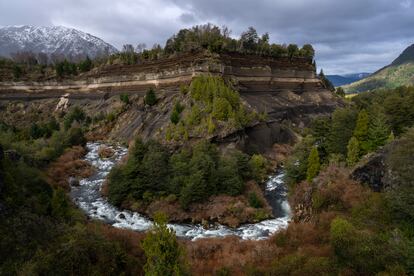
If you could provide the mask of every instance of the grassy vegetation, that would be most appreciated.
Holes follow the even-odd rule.
[[[384,89],[394,89],[401,86],[409,86],[414,84],[414,63],[406,63],[404,64],[395,66],[391,66],[383,69],[374,75],[367,78],[344,87],[345,91],[348,93],[355,93],[383,88]]]

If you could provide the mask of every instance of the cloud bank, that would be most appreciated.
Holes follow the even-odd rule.
[[[414,5],[412,0],[350,0],[346,1],[334,0],[208,0],[116,0],[1,0],[0,5],[0,25],[62,25],[79,29],[97,36],[119,48],[126,43],[136,44],[143,43],[150,45],[157,43],[163,44],[167,38],[181,28],[210,22],[219,26],[227,25],[232,31],[232,35],[237,36],[250,26],[254,26],[260,33],[269,32],[271,42],[282,43],[313,44],[317,52],[317,65],[329,74],[359,72],[372,72],[389,63],[403,50],[414,42]]]

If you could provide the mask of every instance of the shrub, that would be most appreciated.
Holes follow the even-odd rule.
[[[248,198],[250,206],[254,208],[261,208],[263,207],[263,203],[260,198],[259,198],[255,192],[251,192],[250,194],[249,192]]]
[[[145,253],[147,260],[144,269],[146,275],[183,275],[186,271],[186,265],[184,261],[184,249],[179,244],[176,237],[175,232],[167,227],[167,219],[165,215],[159,213],[155,215],[154,221],[154,225],[148,233],[142,243],[142,247]]]
[[[262,155],[258,154],[254,154],[249,161],[249,165],[252,177],[258,182],[260,182],[264,181],[267,175],[267,161]]]
[[[188,93],[189,89],[189,87],[187,85],[183,84],[180,85],[180,90],[181,94],[186,95]]]
[[[347,153],[347,162],[348,166],[352,166],[356,164],[358,162],[360,155],[359,146],[359,142],[356,137],[352,137],[349,141],[347,148],[348,152]]]
[[[64,122],[64,126],[67,131],[70,127],[71,127],[73,122],[76,121],[79,123],[83,122],[85,120],[86,116],[84,112],[80,107],[76,106],[69,112],[69,113],[65,115]]]
[[[307,181],[311,182],[315,176],[316,177],[318,175],[320,168],[320,162],[319,155],[317,147],[313,147],[309,155],[307,165]]]
[[[156,104],[157,102],[157,98],[153,88],[150,88],[147,92],[145,97],[144,100],[145,104],[146,104],[150,106],[152,106]]]
[[[80,145],[84,146],[86,143],[87,142],[83,132],[81,128],[77,127],[73,127],[68,131],[67,136],[67,143],[69,146]]]
[[[120,100],[124,103],[128,105],[130,102],[128,94],[124,93],[122,94],[120,94]]]
[[[118,115],[114,112],[111,112],[107,114],[106,119],[108,122],[112,122],[116,120],[117,116]]]

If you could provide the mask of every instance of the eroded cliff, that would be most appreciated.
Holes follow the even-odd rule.
[[[267,115],[260,120],[254,120],[246,127],[217,132],[207,137],[214,141],[256,151],[265,152],[271,150],[274,144],[289,144],[296,140],[295,129],[304,127],[313,116],[330,113],[340,102],[331,92],[327,90],[316,76],[314,67],[307,59],[295,58],[274,58],[234,53],[222,54],[213,54],[206,52],[184,54],[171,58],[149,62],[138,65],[107,65],[70,79],[35,82],[1,82],[0,87],[0,99],[2,111],[2,120],[15,124],[29,122],[36,117],[48,117],[54,112],[60,113],[75,105],[81,106],[92,119],[98,115],[112,117],[104,124],[96,125],[91,133],[97,138],[115,139],[127,142],[137,135],[141,135],[144,139],[164,137],[166,129],[170,123],[170,118],[175,102],[187,103],[188,99],[180,91],[180,86],[189,85],[194,77],[201,75],[220,76],[239,92],[241,100],[248,110]],[[158,100],[157,106],[145,105],[143,98],[150,87],[155,89]],[[119,100],[119,94],[129,94],[130,102],[127,106]]]

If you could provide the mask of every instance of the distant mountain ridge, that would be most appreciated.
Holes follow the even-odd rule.
[[[414,44],[405,49],[391,64],[382,68],[370,76],[366,78],[350,84],[343,86],[344,90],[348,93],[357,93],[371,90],[381,88],[395,88],[401,86],[410,86],[414,85]]]
[[[14,26],[0,27],[0,56],[7,57],[11,57],[14,53],[21,52],[32,52],[36,54],[41,53],[47,54],[50,58],[51,55],[69,58],[82,58],[87,56],[94,58],[103,55],[114,53],[118,51],[115,47],[99,38],[87,33],[71,28],[61,26],[41,27],[25,25],[23,26]]]
[[[328,75],[326,76],[331,82],[335,87],[337,87],[355,82],[367,77],[372,74],[368,73],[353,73],[355,74],[336,75]]]

